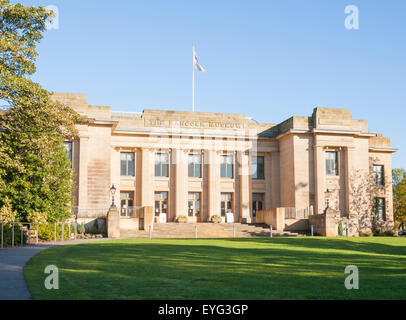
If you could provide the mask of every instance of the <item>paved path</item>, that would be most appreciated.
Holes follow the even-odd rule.
[[[53,243],[45,244],[41,244],[34,246],[27,246],[20,248],[12,248],[0,249],[0,300],[23,300],[32,299],[24,279],[23,270],[24,267],[31,257],[43,250],[51,247],[55,245],[60,245],[107,240],[107,238],[103,238],[101,239],[84,239]]]

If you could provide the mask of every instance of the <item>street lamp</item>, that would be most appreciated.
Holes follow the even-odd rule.
[[[115,207],[114,198],[116,191],[116,186],[115,188],[114,183],[110,189],[111,194],[112,198],[112,205],[110,206]]]

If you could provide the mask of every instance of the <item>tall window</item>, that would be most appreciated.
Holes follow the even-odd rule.
[[[333,152],[329,151],[327,152],[326,153],[326,174],[331,176],[332,175],[337,176],[338,174],[338,152],[334,151]]]
[[[255,179],[259,179],[263,180],[264,178],[264,158],[263,156],[260,156],[256,157],[252,157],[251,162],[252,178]]]
[[[199,217],[200,215],[200,193],[189,193],[188,196],[188,216],[192,217],[194,216]]]
[[[128,192],[120,192],[121,212],[121,216],[131,216],[133,215],[134,205],[134,192],[132,191]]]
[[[202,177],[202,173],[201,156],[200,154],[189,154],[188,159],[188,175],[189,177],[200,178]]]
[[[233,156],[231,155],[222,155],[221,158],[221,163],[220,168],[221,174],[221,178],[228,178],[232,179],[233,177]]]
[[[121,176],[134,176],[134,153],[132,152],[121,152],[120,155]]]
[[[373,169],[374,185],[377,186],[384,186],[384,166],[382,165],[375,165],[374,164]]]
[[[375,219],[378,221],[385,221],[386,217],[385,210],[386,210],[385,205],[385,198],[375,198],[374,208],[375,214]]]
[[[155,156],[155,176],[158,177],[168,177],[169,175],[169,157],[168,153],[156,153]]]
[[[71,168],[72,166],[72,142],[64,142],[64,145],[66,149],[66,151],[68,155],[69,159],[71,163]]]

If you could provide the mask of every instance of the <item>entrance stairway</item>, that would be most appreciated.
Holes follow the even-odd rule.
[[[227,224],[223,223],[219,224],[213,223],[200,223],[196,224],[182,223],[165,223],[161,224],[157,223],[153,225],[152,234],[152,238],[195,238],[196,227],[197,225],[197,238],[226,238],[234,236],[233,224]],[[259,236],[270,237],[270,228],[264,224],[247,224],[235,223],[235,237],[252,237]],[[128,238],[149,238],[149,230],[133,230],[135,231],[121,230],[121,237]],[[273,230],[273,237],[287,237],[300,236],[300,234],[294,232],[275,230]]]

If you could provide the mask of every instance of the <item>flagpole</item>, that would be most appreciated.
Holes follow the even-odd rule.
[[[194,68],[195,70],[194,66],[195,62],[194,61],[195,54],[194,45],[192,45],[193,56],[192,59],[192,110],[194,113],[194,99],[195,101],[194,96]]]

